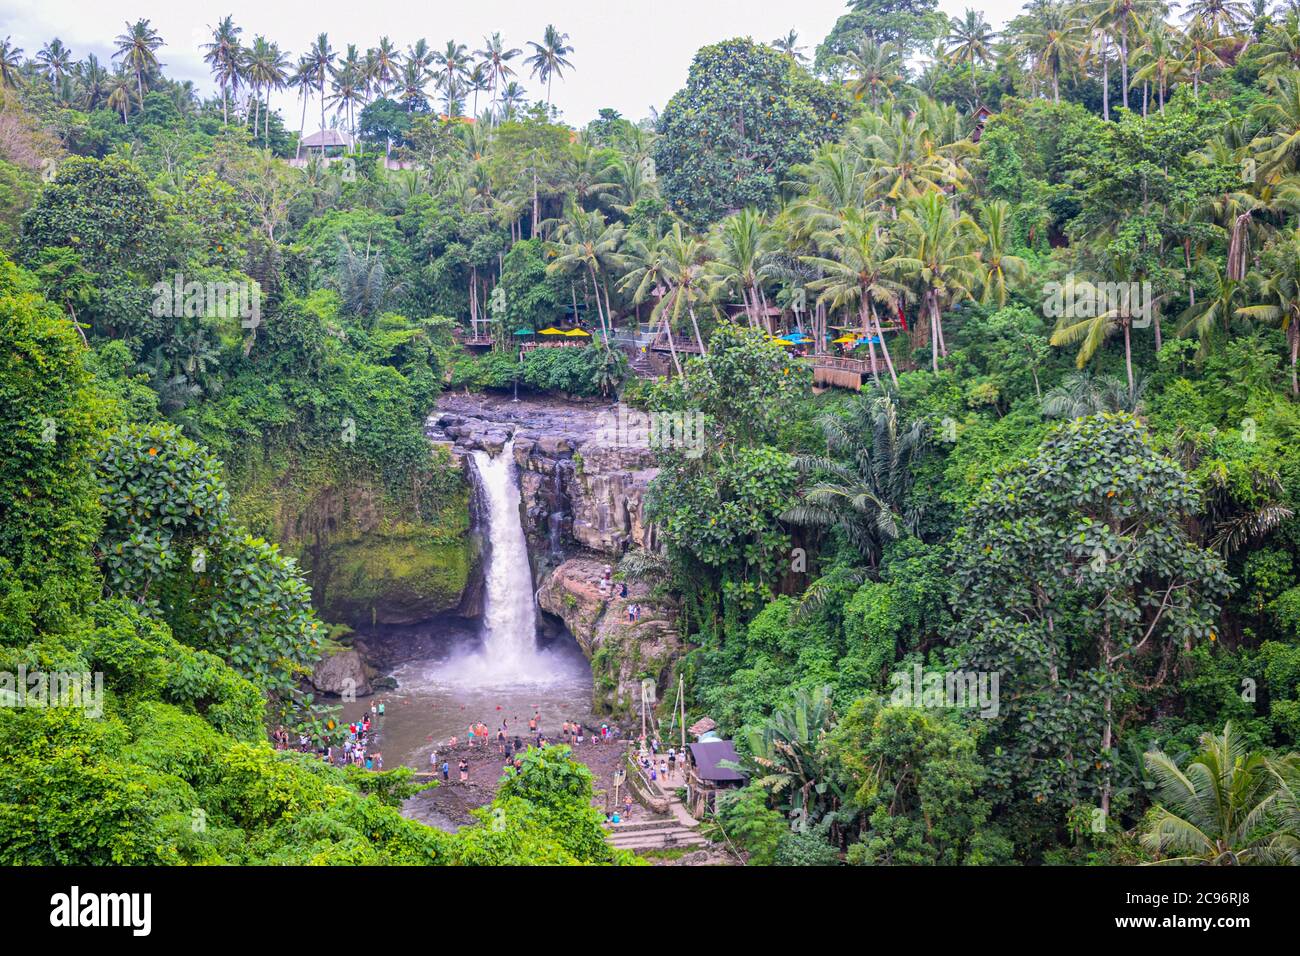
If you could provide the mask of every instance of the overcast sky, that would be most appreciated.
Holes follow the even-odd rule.
[[[125,21],[148,17],[166,42],[159,54],[168,77],[193,80],[206,95],[215,89],[199,48],[210,39],[210,27],[228,12],[242,28],[245,42],[260,32],[297,58],[319,31],[327,32],[336,51],[353,42],[363,50],[387,34],[401,50],[423,35],[436,50],[453,38],[474,50],[481,48],[484,35],[499,30],[510,46],[526,49],[528,40],[539,40],[548,22],[570,35],[574,71],[555,83],[554,100],[568,123],[583,126],[601,107],[612,107],[633,120],[648,116],[651,105],[659,109],[683,83],[692,57],[700,46],[742,34],[766,43],[794,27],[810,55],[847,7],[844,0],[645,0],[473,0],[467,3],[391,3],[360,0],[317,0],[294,3],[257,0],[0,0],[0,36],[8,35],[29,57],[57,35],[79,58],[92,51],[106,63]],[[986,0],[975,4],[997,28],[1021,8],[1020,0]],[[273,99],[273,105],[288,113],[290,128],[298,126],[292,92]],[[544,98],[544,89],[521,68],[519,78],[536,98]],[[942,10],[956,15],[971,2],[940,0]]]

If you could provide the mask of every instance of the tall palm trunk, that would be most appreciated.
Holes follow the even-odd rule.
[[[869,309],[870,317],[874,326],[875,335],[879,337],[881,349],[892,384],[897,388],[898,384],[896,373],[879,318],[874,308],[874,303],[869,303]]]

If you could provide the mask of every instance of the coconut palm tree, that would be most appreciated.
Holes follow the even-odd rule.
[[[945,194],[933,190],[910,201],[900,217],[906,254],[897,258],[900,271],[918,286],[920,295],[920,325],[927,325],[931,341],[932,368],[937,374],[939,357],[947,355],[942,323],[943,313],[951,305],[973,296],[972,289],[978,285],[978,259],[971,249],[977,228],[967,215],[955,213]]]
[[[882,98],[894,84],[901,82],[903,61],[901,51],[891,44],[880,44],[869,36],[865,36],[857,50],[836,58],[854,79],[849,82],[850,90],[858,100],[869,94],[872,109],[877,109]]]
[[[1297,359],[1300,355],[1300,229],[1280,237],[1263,252],[1264,269],[1251,274],[1250,281],[1253,293],[1259,304],[1237,308],[1236,314],[1245,318],[1279,326],[1284,334],[1288,345],[1291,368],[1291,394],[1300,399],[1300,381],[1297,377]]]
[[[547,106],[549,111],[551,103],[552,81],[557,76],[563,78],[563,71],[572,67],[572,63],[566,58],[574,49],[566,44],[570,36],[566,33],[561,33],[552,25],[547,25],[542,42],[528,41],[535,53],[524,61],[531,68],[531,74],[547,85]]]
[[[435,72],[440,86],[444,92],[447,117],[453,116],[452,104],[458,97],[462,86],[469,74],[471,62],[466,45],[449,39],[443,51],[433,53],[432,62],[436,68]]]
[[[1137,304],[1126,302],[1117,303],[1115,308],[1097,308],[1092,310],[1097,314],[1080,318],[1076,316],[1064,316],[1060,318],[1050,340],[1051,345],[1059,346],[1079,344],[1075,365],[1081,369],[1094,357],[1108,338],[1116,332],[1122,332],[1124,341],[1127,380],[1131,399],[1136,398],[1136,385],[1132,363],[1131,334]],[[1116,274],[1127,274],[1121,269],[1116,269]],[[1100,298],[1099,294],[1094,294],[1094,300]],[[1087,282],[1079,286],[1091,286]]]
[[[44,46],[36,55],[37,70],[48,79],[52,88],[57,88],[62,82],[73,70],[73,63],[71,51],[56,37]]]
[[[400,97],[409,112],[415,112],[423,109],[428,104],[428,99],[424,89],[428,81],[427,67],[418,60],[409,56],[402,62],[402,75],[400,81],[401,92]]]
[[[1249,4],[1236,0],[1188,0],[1183,11],[1183,18],[1190,23],[1201,23],[1213,37],[1230,38],[1240,34],[1251,19],[1251,12]]]
[[[1029,7],[1029,12],[1016,22],[1020,28],[1013,43],[1028,56],[1035,70],[1051,84],[1053,102],[1060,103],[1060,76],[1079,60],[1085,45],[1085,22],[1077,13],[1076,5],[1055,0],[1041,0]]]
[[[1138,66],[1131,81],[1133,85],[1140,83],[1154,85],[1160,112],[1164,112],[1166,98],[1170,84],[1181,76],[1181,67],[1176,40],[1172,32],[1160,18],[1154,17],[1143,33],[1143,42],[1136,52]]]
[[[723,285],[738,289],[750,327],[758,327],[760,311],[766,313],[766,303],[762,288],[762,264],[772,244],[771,231],[762,213],[752,208],[747,208],[721,221],[713,232],[712,243],[713,258],[709,261],[709,272]]]
[[[863,124],[855,124],[849,133],[850,144],[860,152],[867,167],[871,190],[895,208],[902,202],[932,191],[940,191],[964,179],[965,171],[949,156],[949,144],[939,143],[922,112],[890,108],[888,104],[880,117],[865,117]]]
[[[1196,335],[1200,341],[1199,354],[1204,355],[1208,353],[1220,330],[1226,335],[1231,318],[1236,314],[1245,290],[1243,281],[1232,278],[1213,261],[1207,260],[1203,264],[1210,277],[1210,293],[1189,305],[1179,317],[1180,324],[1178,332],[1180,336]]]
[[[1257,55],[1261,74],[1270,77],[1300,69],[1300,12],[1293,9],[1288,11],[1282,20],[1270,24],[1260,43]]]
[[[1147,753],[1144,760],[1156,784],[1157,803],[1142,825],[1141,845],[1165,864],[1235,865],[1266,864],[1295,861],[1285,848],[1285,834],[1279,826],[1279,776],[1263,753],[1250,751],[1228,722],[1221,734],[1204,734],[1201,739],[1202,750],[1184,768],[1160,750]]]
[[[930,434],[924,419],[918,418],[906,430],[900,428],[897,405],[889,395],[860,393],[852,399],[847,414],[825,413],[819,421],[827,446],[826,455],[801,455],[796,458],[797,469],[812,480],[802,492],[800,502],[783,513],[782,520],[805,526],[837,528],[874,570],[887,543],[907,534],[917,534],[923,514],[910,495],[916,467],[929,450]]]
[[[130,74],[123,68],[119,67],[109,79],[107,86],[107,96],[106,105],[111,109],[122,114],[124,124],[129,124],[128,115],[130,107],[132,86]]]
[[[22,63],[23,50],[12,45],[10,36],[6,36],[0,43],[0,89],[18,89],[21,81],[20,70]]]
[[[792,28],[785,35],[774,40],[769,45],[775,50],[789,57],[797,63],[804,64],[809,58],[802,52],[807,48],[797,42],[799,38],[797,31]]]
[[[862,336],[868,339],[871,355],[872,374],[879,382],[875,358],[875,340],[878,339],[892,383],[897,388],[897,375],[876,309],[879,304],[892,314],[897,310],[900,285],[891,277],[898,272],[900,265],[893,252],[890,238],[879,215],[848,209],[842,223],[834,230],[820,232],[814,236],[815,245],[825,254],[799,257],[801,261],[816,268],[822,276],[808,284],[809,289],[819,293],[819,302],[831,309],[856,310]]]
[[[498,90],[516,74],[508,62],[523,53],[521,49],[507,47],[500,33],[495,32],[484,39],[484,45],[482,49],[475,51],[475,56],[479,57],[486,67],[491,85],[492,102],[495,108],[498,100]]]
[[[88,54],[85,60],[76,66],[76,74],[81,108],[88,112],[96,109],[106,99],[109,74],[94,54]]]
[[[606,349],[613,330],[613,321],[608,292],[609,276],[622,262],[619,252],[626,229],[621,223],[606,223],[605,215],[598,210],[586,213],[576,202],[569,202],[564,220],[559,224],[552,247],[555,257],[548,267],[548,273],[570,274],[586,270],[594,296],[603,339]],[[602,307],[602,290],[604,294],[604,302]]]
[[[206,50],[204,57],[222,91],[223,125],[227,125],[229,95],[237,89],[242,76],[243,53],[239,39],[242,28],[234,25],[232,17],[228,15],[221,20],[215,28],[210,27],[213,40],[202,47]]]
[[[127,31],[115,39],[117,48],[113,59],[121,57],[125,66],[132,70],[136,78],[139,101],[143,109],[144,81],[144,74],[160,67],[155,51],[164,44],[163,38],[151,27],[149,19],[142,19],[135,22],[126,24]]]
[[[1130,49],[1130,38],[1139,35],[1143,23],[1161,18],[1166,5],[1162,0],[1099,0],[1094,5],[1093,25],[1115,37],[1119,52],[1122,81],[1122,105],[1128,109]]]
[[[315,60],[304,54],[299,60],[287,78],[287,85],[291,88],[296,89],[298,95],[302,102],[299,136],[295,154],[296,158],[301,158],[302,150],[302,142],[305,132],[305,115],[312,90],[316,83]]]
[[[520,107],[524,106],[527,96],[526,91],[518,82],[510,81],[500,91],[500,104],[502,119],[510,119]]]
[[[980,102],[976,64],[986,64],[992,60],[992,45],[996,35],[985,19],[983,13],[967,8],[960,19],[950,18],[946,40],[948,57],[954,62],[965,62],[971,74],[974,106],[978,106]]]
[[[325,84],[332,74],[336,57],[326,33],[321,32],[303,56],[311,62],[311,69],[316,79],[320,108],[320,130],[325,130],[325,111],[326,105]]]
[[[980,301],[986,304],[994,303],[1000,308],[1006,304],[1008,285],[1022,282],[1028,276],[1028,266],[1024,259],[1006,252],[1009,242],[1007,224],[1010,213],[1010,205],[1001,199],[980,204],[977,238],[981,245],[979,253],[979,269],[981,290]]]
[[[1200,79],[1209,71],[1226,65],[1219,53],[1232,40],[1219,35],[1198,18],[1191,21],[1183,36],[1182,54],[1180,58],[1180,69],[1192,77],[1194,99],[1199,100]]]
[[[269,100],[271,92],[284,89],[288,81],[289,57],[281,51],[276,43],[267,41],[263,36],[257,35],[247,53],[246,65],[248,81],[253,88],[255,100],[259,90],[265,93],[266,113],[264,123],[263,142],[269,149],[269,123],[270,105]],[[258,112],[254,114],[254,134],[256,134]],[[260,111],[261,102],[257,100],[257,110]]]

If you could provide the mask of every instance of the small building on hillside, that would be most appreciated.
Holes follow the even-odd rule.
[[[973,143],[977,143],[980,141],[985,124],[992,111],[986,106],[982,105],[973,113],[974,124],[974,128],[971,134],[970,138]]]
[[[301,147],[304,152],[315,152],[323,157],[335,155],[340,152],[347,152],[352,151],[355,145],[355,139],[351,135],[344,131],[336,129],[322,130],[304,137],[301,142]]]
[[[712,739],[689,744],[687,748],[686,789],[685,805],[693,817],[700,819],[715,808],[718,792],[739,788],[748,781],[742,772],[724,764],[737,764],[739,759],[732,742],[728,740]]]

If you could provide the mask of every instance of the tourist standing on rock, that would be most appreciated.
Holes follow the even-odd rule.
[[[469,766],[467,761],[463,757],[459,762],[458,766],[459,774],[459,779],[462,784],[468,781],[468,770]]]
[[[444,783],[449,782],[449,766],[448,762],[444,760],[441,765],[441,771]]]

